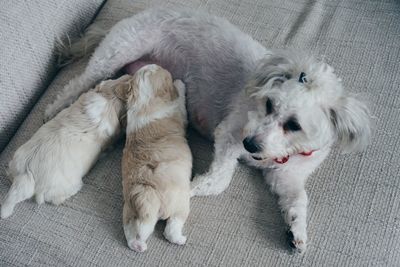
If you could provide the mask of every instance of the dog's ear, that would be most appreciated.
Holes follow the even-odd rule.
[[[262,60],[259,64],[245,88],[247,96],[250,96],[257,92],[261,88],[271,88],[279,84],[281,84],[285,81],[291,78],[290,68],[291,64],[290,60],[286,57],[282,55],[270,55],[270,56]]]
[[[339,147],[344,152],[362,151],[367,146],[371,138],[371,119],[370,112],[367,106],[362,102],[353,97],[341,97],[333,106],[329,108],[329,116],[335,130]]]

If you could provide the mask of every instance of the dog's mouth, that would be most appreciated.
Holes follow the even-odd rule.
[[[266,159],[267,158],[259,157],[261,156],[256,156],[252,155],[252,158],[258,161],[262,161]]]

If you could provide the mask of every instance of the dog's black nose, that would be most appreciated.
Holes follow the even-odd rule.
[[[252,153],[260,152],[262,150],[262,146],[256,142],[255,138],[253,137],[246,137],[243,141],[244,148],[249,152]]]

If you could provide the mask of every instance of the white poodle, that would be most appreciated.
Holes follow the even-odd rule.
[[[99,40],[104,38],[94,52],[84,72],[69,83],[54,103],[47,108],[45,115],[48,119],[73,102],[76,97],[97,82],[111,76],[126,65],[127,69],[134,72],[141,61],[155,62],[170,71],[175,79],[182,79],[186,85],[189,121],[199,132],[215,141],[215,156],[208,172],[194,178],[191,195],[203,195],[218,194],[224,191],[230,182],[239,157],[245,158],[249,164],[263,169],[267,181],[278,196],[285,220],[289,227],[290,245],[300,252],[306,250],[306,223],[307,197],[304,187],[307,177],[323,162],[336,140],[343,151],[361,150],[367,145],[370,138],[370,118],[368,108],[358,100],[345,93],[340,80],[329,65],[301,53],[279,52],[269,51],[259,43],[224,19],[207,14],[184,10],[151,9],[118,22],[104,37],[97,28],[90,29],[85,38],[73,46],[73,51],[83,50],[85,46],[94,48]]]

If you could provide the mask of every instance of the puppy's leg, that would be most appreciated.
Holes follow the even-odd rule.
[[[187,238],[182,233],[183,227],[186,220],[186,218],[184,219],[177,216],[175,216],[168,218],[166,227],[164,231],[164,237],[169,241],[172,243],[179,245],[184,245],[186,242]]]
[[[217,128],[215,132],[214,157],[213,161],[208,172],[204,174],[196,176],[191,184],[191,196],[197,196],[216,195],[222,193],[229,185],[235,170],[237,163],[237,159],[240,155],[242,151],[242,146],[233,135],[229,127],[227,127],[227,122],[223,121]]]
[[[138,184],[134,188],[124,205],[123,216],[124,226],[124,230],[128,245],[131,249],[137,252],[144,252],[147,248],[146,242],[150,235],[151,235],[158,220],[161,202],[157,195],[157,192],[150,186]]]
[[[272,191],[278,195],[279,199],[278,203],[283,213],[284,219],[289,228],[288,236],[289,240],[289,245],[298,252],[302,253],[306,250],[307,234],[307,208],[308,200],[304,185],[307,177],[300,177],[288,172],[272,171],[266,174],[266,180],[271,186]]]
[[[180,80],[175,80],[174,83],[174,85],[178,91],[179,97],[177,101],[179,102],[179,109],[182,115],[186,122],[187,124],[187,114],[185,97],[186,89],[185,84]]]
[[[185,245],[187,238],[182,234],[184,224],[188,216],[190,208],[190,198],[189,194],[184,194],[187,195],[185,198],[179,197],[178,202],[179,207],[178,211],[167,220],[167,224],[164,233],[164,237],[170,242],[179,245]]]
[[[127,224],[124,224],[124,231],[127,242],[129,248],[137,252],[144,252],[147,248],[146,242],[149,237],[153,232],[158,219],[157,217],[152,217],[147,220],[135,219],[130,220]]]
[[[15,177],[10,189],[6,196],[5,200],[1,207],[1,218],[3,219],[9,217],[13,212],[15,205],[20,202],[32,197],[34,195],[35,183],[32,177],[28,174],[26,174]]]
[[[151,29],[142,16],[123,20],[116,24],[106,36],[95,51],[90,60],[84,72],[70,81],[64,88],[53,103],[48,106],[45,111],[45,119],[46,121],[52,118],[60,111],[71,104],[77,99],[79,95],[95,85],[99,81],[111,77],[120,69],[128,63],[136,60],[149,53],[152,49],[154,44],[158,43],[159,34],[156,29]]]

